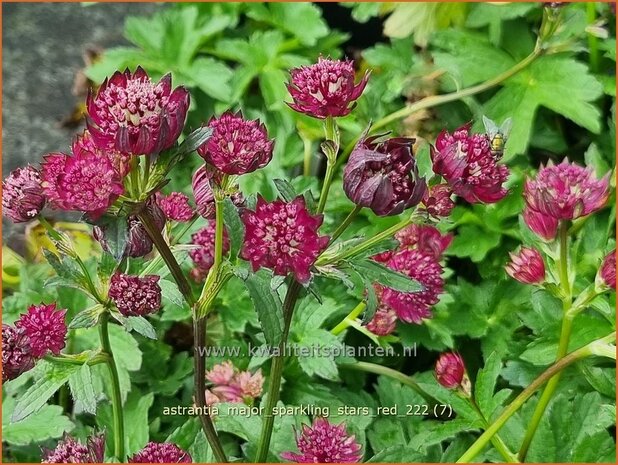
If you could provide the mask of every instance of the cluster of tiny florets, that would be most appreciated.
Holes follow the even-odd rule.
[[[243,403],[250,404],[262,394],[264,378],[259,368],[254,374],[249,371],[240,371],[233,365],[231,361],[226,361],[216,365],[206,373],[206,378],[212,385],[206,392],[206,399],[207,405],[211,405],[222,402]]]
[[[158,275],[150,275],[142,277],[116,273],[111,277],[108,295],[115,304],[120,312],[125,316],[143,316],[157,312],[161,306],[161,289],[158,283],[160,278]]]
[[[144,448],[131,457],[128,461],[130,463],[192,463],[192,458],[190,454],[179,447],[175,444],[171,443],[163,443],[149,442]]]
[[[9,176],[2,182],[2,205],[3,215],[9,218],[16,223],[26,222],[36,217],[45,206],[46,201],[41,184],[41,176],[38,170],[31,166],[23,168],[18,168],[11,172]]]

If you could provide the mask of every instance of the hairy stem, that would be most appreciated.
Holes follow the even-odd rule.
[[[262,419],[262,428],[255,463],[261,463],[265,462],[267,457],[274,424],[273,410],[279,399],[279,394],[281,383],[282,373],[285,361],[285,355],[287,342],[294,309],[301,289],[301,285],[296,280],[292,280],[288,288],[284,302],[283,307],[284,324],[282,336],[278,346],[278,350],[272,360],[272,364],[267,399]]]
[[[330,241],[331,244],[343,233],[352,222],[357,215],[363,208],[360,206],[356,205],[354,208],[347,216],[344,220],[337,228],[332,235]]]
[[[544,384],[555,375],[578,360],[594,355],[600,355],[605,356],[606,353],[613,354],[615,358],[615,347],[612,349],[608,344],[617,337],[615,332],[606,337],[595,341],[567,355],[550,367],[537,378],[512,401],[500,415],[470,447],[466,451],[459,459],[456,463],[469,463],[478,455],[491,439],[502,427],[515,412]]]
[[[120,381],[109,338],[108,324],[109,314],[105,313],[101,317],[99,325],[99,332],[102,351],[107,355],[107,364],[111,380],[112,406],[114,430],[114,456],[121,462],[125,460],[124,426],[123,409],[120,388]]]

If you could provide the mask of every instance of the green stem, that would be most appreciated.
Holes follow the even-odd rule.
[[[599,346],[605,346],[617,336],[615,332],[603,338],[595,341],[571,353],[554,364],[550,367],[537,378],[512,401],[500,415],[485,431],[467,450],[457,461],[457,463],[470,463],[478,455],[491,439],[520,407],[546,382],[555,375],[578,360],[594,355],[602,355],[611,351],[609,347],[603,349]]]
[[[331,330],[332,335],[337,335],[339,334],[349,327],[351,322],[352,322],[365,310],[366,306],[365,302],[360,302],[340,323]]]
[[[507,463],[520,463],[516,455],[512,452],[510,450],[500,437],[497,434],[490,439],[492,443],[496,449],[500,453]],[[487,419],[482,412],[474,399],[472,397],[468,398],[471,407],[476,411],[480,418],[483,423],[483,429],[485,430],[489,427],[489,423]]]
[[[371,126],[371,133],[375,133],[377,130],[386,126],[395,121],[403,119],[419,111],[423,110],[451,102],[483,92],[496,86],[508,79],[527,67],[539,57],[544,51],[537,47],[532,53],[509,69],[491,79],[482,83],[459,91],[446,94],[426,97],[408,106],[394,112],[377,121]],[[339,159],[337,163],[338,166],[345,161],[355,146],[359,139],[357,137],[347,145],[343,154]]]
[[[180,291],[190,307],[194,306],[196,302],[190,285],[181,268],[168,245],[146,209],[143,209],[138,215],[139,218],[158,251],[162,257],[171,273],[178,286]]]
[[[87,364],[91,366],[103,363],[109,363],[109,356],[105,353],[100,353],[86,360],[72,356],[61,355],[55,356],[45,356],[44,359],[52,363],[64,364],[71,365],[80,365]]]
[[[357,215],[362,209],[362,206],[355,205],[354,209],[350,212],[341,224],[340,224],[332,235],[330,241],[331,244],[343,233],[352,222]]]
[[[327,166],[323,186],[320,196],[317,211],[318,214],[322,213],[324,210],[333,178],[335,171],[335,166],[333,162],[327,160]]]
[[[304,152],[303,165],[303,175],[307,177],[311,175],[311,165],[313,153],[312,148],[312,141],[304,136],[303,139]]]
[[[170,245],[174,245],[181,241],[184,236],[191,228],[196,221],[200,218],[200,214],[194,214],[192,218],[187,222],[185,224],[183,228],[176,234],[174,236],[171,240]]]
[[[556,359],[558,361],[566,355],[571,334],[573,321],[575,314],[571,309],[572,301],[569,278],[568,265],[568,222],[562,221],[559,228],[560,246],[559,252],[560,256],[558,263],[560,282],[563,294],[563,317],[558,349]],[[529,424],[520,449],[518,455],[520,461],[524,461],[537,429],[559,383],[561,374],[557,374],[556,376],[549,380],[536,406]]]
[[[323,149],[327,159],[327,166],[322,188],[317,209],[318,214],[322,213],[324,210],[335,171],[338,152],[339,152],[340,140],[338,129],[334,118],[329,116],[326,119],[324,123],[324,130],[326,139],[325,144],[333,144],[331,145],[323,145]]]
[[[327,258],[324,257],[320,258],[316,261],[316,265],[325,265],[337,262],[356,255],[371,248],[387,238],[393,237],[395,233],[403,229],[413,223],[414,220],[411,215],[410,217],[405,219],[385,230],[347,250],[338,255]]]
[[[120,381],[109,338],[108,326],[109,314],[106,313],[101,316],[99,328],[99,332],[102,350],[106,353],[108,357],[107,364],[111,380],[112,402],[112,406],[114,430],[114,456],[122,463],[125,458],[124,429],[124,423],[122,402],[120,388]]]
[[[343,368],[366,372],[389,377],[402,383],[410,387],[432,405],[434,405],[439,402],[416,383],[413,378],[391,368],[376,364],[367,362],[358,361],[351,363],[340,363],[339,366]]]
[[[205,396],[206,387],[205,384],[205,359],[206,337],[206,318],[200,318],[194,317],[193,321],[194,337],[194,375],[195,401],[199,411],[203,412],[207,412],[207,406]],[[204,413],[199,415],[205,435],[213,451],[215,457],[218,462],[227,463],[227,458],[223,449],[210,415]]]
[[[599,68],[599,57],[598,38],[590,32],[588,34],[589,62],[590,62],[590,70],[594,73],[598,72]],[[596,21],[596,2],[588,2],[586,8],[587,6],[587,25],[592,26]]]
[[[278,350],[272,360],[272,365],[270,375],[270,380],[266,402],[262,419],[262,426],[258,448],[255,461],[257,463],[262,463],[266,461],[270,444],[274,422],[273,410],[279,399],[282,374],[285,360],[286,347],[291,323],[295,305],[301,289],[301,285],[294,279],[290,284],[288,288],[283,306],[284,322],[283,332],[278,346]]]

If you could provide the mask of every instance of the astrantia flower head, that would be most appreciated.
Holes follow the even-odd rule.
[[[118,272],[111,277],[108,296],[116,305],[119,311],[125,316],[143,316],[157,312],[161,306],[161,289],[158,283],[160,277],[156,275],[148,275],[143,277],[127,275]]]
[[[47,305],[43,304],[30,306],[26,314],[22,314],[16,323],[16,326],[23,329],[28,337],[33,355],[38,358],[45,356],[50,352],[56,355],[64,348],[67,331],[65,320],[66,310],[57,310],[55,303]]]
[[[235,368],[231,361],[228,360],[222,363],[214,365],[212,369],[206,372],[206,379],[214,384],[226,384],[230,383],[233,378],[235,374]]]
[[[102,149],[111,149],[134,155],[157,153],[172,146],[181,134],[189,105],[189,92],[183,87],[178,87],[172,91],[171,84],[171,75],[166,75],[157,83],[153,82],[142,68],[138,67],[134,74],[127,69],[124,73],[117,72],[109,79],[105,80],[95,95],[89,94],[87,101],[87,125],[95,143]]]
[[[2,182],[2,208],[4,216],[10,218],[13,222],[18,223],[30,221],[38,215],[45,205],[46,201],[41,184],[41,177],[39,171],[29,165],[24,168],[18,168],[11,172],[7,178]]]
[[[448,389],[460,389],[465,395],[470,395],[471,391],[470,382],[467,375],[463,359],[458,353],[449,352],[441,354],[435,366],[435,376],[439,384]]]
[[[348,60],[342,61],[319,57],[318,63],[293,69],[290,71],[291,79],[287,86],[294,102],[287,104],[294,110],[315,118],[323,119],[329,116],[338,117],[348,115],[353,107],[353,103],[360,97],[368,81],[368,74],[366,74],[359,83],[355,85],[354,62]]]
[[[380,305],[373,317],[366,326],[367,329],[378,336],[385,336],[390,334],[395,330],[396,326],[397,315],[395,311],[385,305]]]
[[[523,212],[523,219],[527,226],[539,237],[546,241],[552,241],[556,236],[559,220],[552,216],[540,212],[533,209],[526,205]]]
[[[255,399],[261,395],[263,390],[264,378],[260,369],[253,373],[246,371],[239,372],[233,380],[232,383],[238,386],[244,398]]]
[[[185,194],[178,192],[173,192],[166,196],[158,193],[157,198],[157,202],[167,218],[167,219],[182,222],[188,222],[193,216],[193,210],[189,204],[189,199]]]
[[[615,290],[616,288],[616,251],[615,249],[607,255],[604,259],[600,269],[599,274],[603,282],[606,286],[610,287]]]
[[[542,256],[536,248],[522,247],[518,253],[509,253],[511,260],[506,266],[505,269],[508,275],[520,282],[526,284],[541,284],[545,279],[545,268]]]
[[[233,365],[231,361],[227,361],[216,365],[206,373],[206,379],[214,385],[206,391],[206,397],[207,405],[212,405],[221,402],[243,403],[250,404],[258,397],[262,394],[264,379],[260,369],[254,373],[247,371],[240,371]]]
[[[329,236],[319,236],[318,230],[322,223],[323,215],[311,215],[305,205],[304,199],[300,196],[288,203],[281,200],[267,202],[259,195],[255,211],[245,210],[241,216],[245,227],[245,239],[241,253],[241,257],[250,262],[254,271],[262,267],[271,268],[276,275],[284,276],[291,272],[300,283],[308,283],[311,274],[310,270],[318,256],[325,248],[329,241]]]
[[[61,153],[54,153],[46,155],[42,164],[42,188],[52,207],[64,210],[74,210],[88,213],[91,217],[96,218],[104,213],[124,190],[120,177],[108,159],[88,150],[83,146],[79,146],[78,150],[71,156]]]
[[[269,140],[265,126],[257,120],[245,120],[240,113],[226,112],[218,118],[212,118],[207,125],[213,130],[213,134],[208,141],[198,148],[198,153],[209,163],[225,174],[240,175],[252,172],[267,165],[272,159],[274,141]]]
[[[23,373],[34,367],[34,359],[30,345],[29,339],[23,329],[8,325],[2,323],[2,381],[5,382],[16,378]]]
[[[114,149],[102,149],[98,146],[97,146],[88,130],[84,130],[82,134],[77,136],[74,140],[72,146],[72,150],[73,154],[82,152],[83,151],[97,154],[101,158],[107,158],[121,179],[130,172],[131,168],[130,163],[131,155],[119,151]]]
[[[389,268],[404,274],[417,281],[425,288],[421,292],[405,293],[388,288],[384,288],[382,296],[382,302],[394,309],[399,319],[407,323],[420,324],[423,319],[431,318],[431,307],[439,301],[439,296],[443,291],[444,281],[441,276],[442,268],[436,257],[416,249],[403,249],[394,254],[387,264]]]
[[[189,255],[200,272],[200,276],[204,277],[208,271],[212,266],[214,262],[215,246],[215,221],[210,221],[207,225],[199,230],[191,236],[191,244],[197,246],[189,251]],[[224,227],[222,251],[225,255],[229,250],[230,244],[226,229]]]
[[[149,442],[143,449],[138,452],[127,461],[130,463],[192,463],[192,456],[173,443],[161,443]]]
[[[470,203],[496,203],[505,197],[508,192],[503,186],[509,175],[509,170],[505,165],[498,163],[498,157],[492,153],[490,141],[486,134],[469,134],[471,124],[467,123],[451,134],[445,130],[438,135],[435,146],[431,148],[431,155],[433,162],[433,171],[445,178],[455,194],[463,198]]]
[[[609,194],[609,175],[597,181],[592,169],[582,167],[574,163],[570,163],[566,158],[562,163],[555,165],[550,161],[546,167],[541,167],[535,179],[526,180],[524,191],[524,197],[527,204],[531,209],[559,220],[571,220],[588,215],[600,209],[606,204]]]
[[[448,184],[438,184],[428,188],[423,198],[423,204],[427,212],[434,217],[448,217],[455,206],[455,204],[451,198],[453,192],[451,188]]]
[[[313,422],[311,426],[303,425],[301,431],[296,436],[296,440],[299,453],[291,452],[285,452],[280,455],[285,460],[299,463],[359,463],[362,457],[361,446],[356,440],[354,435],[351,435],[346,431],[345,424],[333,425],[326,418],[317,417]]]
[[[93,434],[87,438],[87,444],[83,445],[77,440],[71,436],[65,435],[61,441],[57,445],[55,449],[51,450],[43,449],[43,458],[42,463],[103,463],[105,446],[105,436],[103,432],[99,434]]]
[[[344,170],[343,188],[348,198],[357,205],[369,208],[379,216],[400,214],[406,209],[419,204],[426,191],[426,181],[419,176],[415,158],[412,153],[412,146],[415,139],[401,138],[396,138],[380,140],[380,136],[361,139],[352,152]]]
[[[413,224],[395,233],[395,238],[400,242],[400,249],[415,249],[439,259],[452,242],[453,238],[452,234],[443,234],[435,227],[431,225],[425,225]]]

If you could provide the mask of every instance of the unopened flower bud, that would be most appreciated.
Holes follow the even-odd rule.
[[[435,367],[435,376],[439,384],[448,389],[457,389],[466,396],[471,396],[471,388],[470,381],[467,375],[463,359],[458,353],[452,352],[448,352],[440,355]]]
[[[607,255],[604,259],[600,269],[599,274],[604,284],[609,287],[615,290],[616,288],[616,251],[615,249]]]
[[[526,284],[539,284],[545,281],[545,268],[543,259],[539,251],[534,248],[523,247],[516,253],[509,253],[511,260],[506,266],[505,269],[508,275],[520,282]]]
[[[556,236],[559,221],[555,217],[536,211],[526,205],[523,212],[523,219],[527,226],[539,237],[546,241],[552,241]]]

